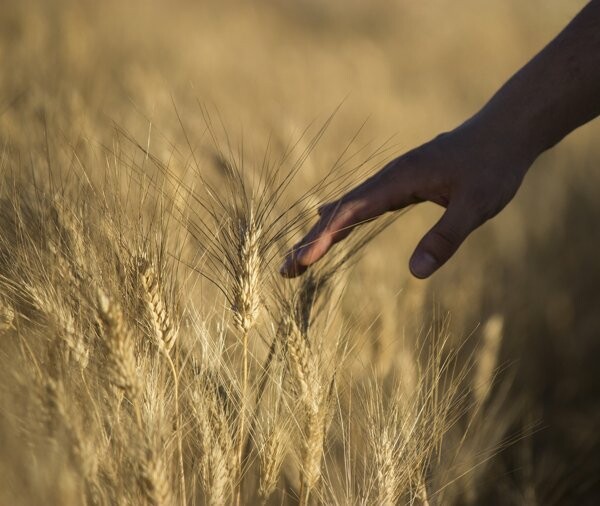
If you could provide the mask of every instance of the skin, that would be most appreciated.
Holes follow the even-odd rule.
[[[306,236],[289,251],[281,268],[281,274],[286,277],[300,276],[309,266],[323,257],[333,245],[348,236],[354,228],[383,214],[429,200],[447,209],[442,217],[420,241],[411,257],[409,265],[412,274],[418,278],[427,278],[448,261],[470,234],[485,222],[499,213],[514,197],[527,172],[539,155],[559,142],[572,131],[600,115],[600,0],[592,0],[557,37],[501,87],[485,106],[473,116],[453,130],[445,133],[393,160],[377,173],[336,201],[319,208],[319,219]]]

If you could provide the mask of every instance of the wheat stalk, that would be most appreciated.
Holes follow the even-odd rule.
[[[259,487],[258,492],[264,504],[275,490],[287,450],[287,433],[285,420],[282,414],[283,399],[284,391],[282,383],[284,368],[280,366],[277,380],[270,376],[271,384],[274,388],[274,401],[267,404],[269,411],[260,421],[258,434],[260,442],[258,450],[260,463]],[[266,387],[266,381],[276,348],[277,340],[275,339],[270,348],[264,373],[265,384],[260,389],[258,403],[260,403]]]
[[[242,384],[238,434],[238,471],[243,474],[243,458],[246,436],[246,415],[248,398],[249,366],[248,360],[249,348],[248,338],[251,328],[255,325],[260,309],[260,287],[262,267],[262,259],[260,251],[262,232],[260,227],[254,218],[252,208],[247,216],[240,215],[237,220],[237,228],[232,235],[236,241],[236,250],[233,254],[232,263],[232,309],[234,317],[234,323],[241,333],[242,359]],[[239,480],[239,487],[236,502],[239,506],[242,491],[243,477],[240,473]]]
[[[289,369],[292,375],[298,400],[304,420],[302,435],[303,439],[301,465],[301,482],[300,505],[307,506],[310,494],[316,485],[321,475],[321,463],[325,438],[330,422],[330,397],[332,390],[323,389],[318,364],[309,346],[308,336],[302,334],[296,323],[294,318],[284,317],[283,329]]]
[[[193,393],[192,409],[199,427],[199,432],[202,441],[201,468],[201,476],[207,501],[212,506],[220,506],[226,504],[230,489],[235,477],[239,475],[237,454],[234,450],[234,446],[229,429],[229,425],[224,415],[223,410],[211,384],[210,379],[205,379],[207,384],[202,384],[198,390]]]
[[[171,372],[174,386],[175,404],[175,421],[178,450],[180,489],[182,503],[185,505],[186,497],[185,471],[183,457],[183,446],[181,430],[181,423],[179,401],[179,380],[174,363],[169,353],[176,341],[178,332],[170,317],[159,281],[152,264],[142,257],[137,257],[138,273],[141,279],[143,296],[152,325],[154,340],[168,362]]]

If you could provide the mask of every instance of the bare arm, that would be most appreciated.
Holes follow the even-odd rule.
[[[281,270],[284,276],[293,277],[303,273],[311,264],[323,257],[333,244],[345,238],[355,225],[409,205],[425,201],[434,202],[446,208],[444,215],[420,241],[410,260],[410,271],[418,278],[427,278],[451,257],[470,233],[502,210],[515,195],[528,169],[539,155],[557,143],[572,131],[600,114],[600,0],[592,0],[557,37],[508,81],[479,112],[458,127],[399,157],[337,201],[320,208],[320,218],[311,230],[288,254]]]
[[[478,114],[485,121],[505,131],[511,131],[515,140],[520,136],[520,142],[535,156],[556,144],[572,131],[600,114],[600,1],[592,0],[559,35],[507,82]]]

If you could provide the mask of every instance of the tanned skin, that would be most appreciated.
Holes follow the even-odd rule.
[[[320,218],[310,231],[287,255],[281,269],[282,276],[293,277],[303,274],[309,266],[323,257],[333,245],[348,236],[354,227],[388,212],[429,200],[447,209],[442,217],[420,241],[410,260],[409,267],[416,278],[427,278],[450,259],[470,233],[501,211],[514,197],[528,170],[539,155],[556,144],[575,129],[600,115],[600,0],[591,0],[565,29],[506,83],[481,110],[458,127],[395,159],[378,172],[338,200],[319,208]]]

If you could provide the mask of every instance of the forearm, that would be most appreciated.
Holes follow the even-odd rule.
[[[572,131],[600,114],[600,0],[592,0],[559,35],[505,84],[473,119],[491,135],[504,137],[513,148],[522,150],[533,161],[538,155],[556,144]]]

